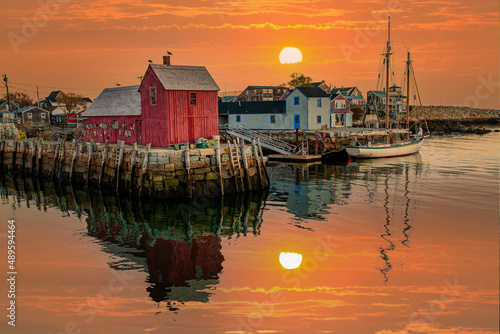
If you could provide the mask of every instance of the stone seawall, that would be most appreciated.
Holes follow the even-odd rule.
[[[217,148],[209,149],[197,149],[184,145],[176,149],[156,149],[134,145],[99,143],[86,143],[75,140],[71,142],[60,141],[52,142],[33,140],[0,140],[0,165],[5,170],[15,173],[55,178],[65,182],[111,188],[136,194],[140,196],[159,198],[169,198],[192,197],[196,192],[207,195],[242,192],[269,188],[269,181],[260,146],[255,142],[250,145],[235,142],[221,146],[217,139]]]
[[[490,109],[481,109],[468,107],[450,106],[418,106],[411,108],[410,118],[417,118],[423,120],[460,120],[458,121],[473,120],[500,119],[500,110]]]

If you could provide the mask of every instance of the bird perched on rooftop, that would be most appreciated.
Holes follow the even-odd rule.
[[[173,53],[171,53],[171,52],[167,50],[167,55],[173,55]]]
[[[152,60],[148,60],[149,63],[153,63],[153,61]]]

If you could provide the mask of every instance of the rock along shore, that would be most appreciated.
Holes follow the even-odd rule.
[[[500,125],[500,110],[492,109],[481,109],[468,107],[452,106],[422,106],[413,108],[410,112],[410,117],[415,119],[424,120],[427,122],[430,131],[435,134],[458,133],[469,133],[484,134],[492,131],[484,128],[484,125]]]

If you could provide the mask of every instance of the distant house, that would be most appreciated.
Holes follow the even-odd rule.
[[[260,101],[273,101],[280,100],[283,95],[287,89],[286,87],[278,86],[249,86],[237,97],[237,101],[245,102]]]
[[[352,113],[350,110],[351,105],[349,100],[344,96],[339,94],[331,100],[331,111],[332,111],[330,127],[352,126]]]
[[[201,137],[209,138],[219,134],[218,117],[218,94],[219,88],[206,68],[202,66],[182,66],[170,65],[170,56],[164,56],[164,64],[150,64],[139,88],[141,99],[142,118],[144,129],[144,143],[150,142],[154,146],[162,147],[185,142],[193,142]]]
[[[30,106],[29,107],[25,107],[18,110],[14,112],[16,115],[16,122],[26,125],[38,125],[43,126],[50,125],[50,112],[44,109],[38,107]]]
[[[96,142],[104,142],[107,138],[111,143],[115,143],[119,140],[123,140],[128,144],[135,142],[142,144],[142,140],[143,132],[141,118],[141,97],[138,91],[139,86],[105,88],[95,100],[81,115],[83,126],[84,140],[89,142],[91,138]]]
[[[7,100],[0,100],[0,112],[9,111],[14,111],[19,109],[20,108],[18,104],[12,101],[9,101],[9,104]]]
[[[330,94],[331,88],[330,90],[330,86],[327,85],[324,80],[320,82],[315,82],[311,83],[312,88],[313,87],[317,87],[326,92],[324,93]]]
[[[40,107],[45,108],[51,107],[53,106],[57,106],[65,110],[67,110],[65,104],[60,101],[62,91],[58,90],[59,91],[52,91],[46,98],[39,102]],[[77,105],[76,109],[71,111],[76,114],[80,113],[87,108],[87,106],[91,104],[92,102],[91,98],[85,97],[82,102],[84,102],[80,105]]]
[[[250,129],[260,129],[264,130],[283,129],[290,129],[287,122],[286,113],[286,101],[262,101],[258,102],[219,102],[219,125],[229,124],[237,126],[240,125]]]
[[[389,104],[390,110],[389,115],[394,116],[404,114],[406,111],[406,99],[407,97],[402,94],[402,89],[398,86],[394,85],[389,88]],[[385,112],[386,108],[386,95],[385,91],[369,91],[367,95],[367,101],[370,106],[376,106],[377,111],[381,111]]]
[[[18,104],[14,102],[10,101],[10,103],[9,104],[7,100],[0,100],[0,122],[5,123],[15,123],[16,121],[16,114],[13,112],[20,108]]]
[[[348,99],[350,103],[351,107],[366,105],[366,101],[363,96],[360,90],[356,87],[334,87],[331,91],[331,93],[332,99],[339,95],[342,95]]]
[[[43,108],[46,110],[50,112],[51,113],[50,122],[53,125],[65,127],[63,126],[67,126],[67,113],[61,108],[57,106],[52,106],[50,107]]]
[[[308,130],[319,129],[323,127],[330,127],[330,96],[321,89],[317,87],[298,87],[291,92],[286,98],[287,122],[287,128],[293,129]]]

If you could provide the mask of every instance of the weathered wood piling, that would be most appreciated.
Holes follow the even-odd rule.
[[[235,143],[231,145],[222,145],[216,136],[216,148],[191,148],[189,144],[178,145],[176,149],[158,149],[147,146],[125,145],[123,141],[116,144],[72,141],[73,142],[33,140],[0,140],[0,167],[12,173],[55,178],[62,182],[95,186],[115,187],[118,191],[133,193],[141,196],[159,198],[169,198],[192,197],[194,193],[212,194],[216,191],[222,194],[264,189],[269,187],[266,166],[254,143],[249,145]]]

